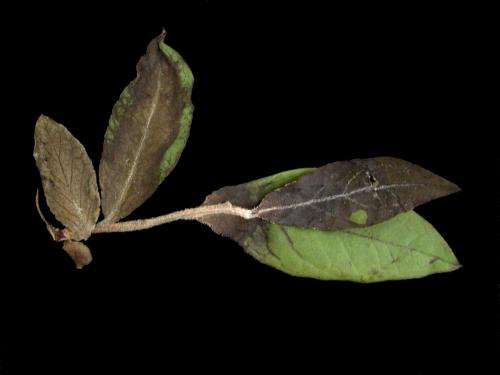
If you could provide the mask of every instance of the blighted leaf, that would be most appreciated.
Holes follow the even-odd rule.
[[[188,66],[177,52],[163,43],[165,32],[149,43],[146,54],[141,58],[137,66],[137,77],[125,88],[113,109],[105,137],[99,172],[102,200],[102,207],[106,222],[115,222],[128,215],[154,193],[157,187],[175,166],[185,146],[189,133],[193,110],[190,97],[193,84],[193,76]]]
[[[42,180],[43,188],[48,206],[57,219],[68,228],[71,239],[78,240],[83,240],[89,237],[99,216],[99,209],[100,203],[95,173],[91,162],[84,148],[78,140],[72,136],[64,126],[43,115],[38,118],[35,130],[35,142],[34,155]]]
[[[331,163],[317,169],[312,173],[285,187],[277,190],[266,196],[254,211],[257,216],[273,223],[325,230],[336,230],[369,226],[386,220],[402,212],[408,211],[419,205],[434,199],[459,191],[457,186],[425,169],[404,160],[387,157],[379,157],[367,159],[357,159]]]
[[[455,270],[460,266],[448,245],[435,229],[415,212],[411,211],[370,227],[331,232],[274,224],[258,218],[249,220],[229,215],[217,215],[207,216],[199,220],[207,224],[217,233],[228,237],[236,241],[251,255],[261,262],[274,267],[291,275],[329,280],[347,280],[359,282],[375,282],[387,280],[416,278],[435,273]],[[311,175],[312,168],[286,172],[244,184],[222,188],[208,196],[204,204],[215,204],[229,201],[241,207],[252,208],[270,192],[282,186],[292,186],[297,179]]]
[[[257,205],[267,194],[276,189],[290,183],[307,174],[312,172],[315,168],[305,168],[287,171],[239,185],[224,187],[214,192],[207,197],[203,205],[212,205],[229,201],[235,206],[246,208],[251,208]],[[263,220],[259,219],[252,219],[248,220],[237,216],[229,215],[213,215],[200,218],[199,221],[208,225],[217,233],[231,238],[237,241],[244,239]]]
[[[69,240],[65,240],[63,244],[63,248],[70,256],[73,260],[77,269],[81,269],[92,261],[92,256],[89,248],[83,243]]]

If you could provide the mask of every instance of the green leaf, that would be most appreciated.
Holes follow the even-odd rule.
[[[460,266],[449,246],[434,227],[413,211],[400,214],[389,220],[370,227],[331,232],[300,228],[270,223],[261,223],[241,242],[246,251],[260,261],[292,275],[329,280],[346,280],[365,283],[392,280],[418,278],[432,274],[456,270]]]
[[[173,169],[178,161],[188,139],[194,107],[191,102],[191,95],[194,79],[190,69],[180,55],[170,47],[163,43],[165,32],[149,43],[146,53],[137,64],[137,77],[125,88],[113,109],[105,137],[99,172],[99,177],[102,195],[102,207],[106,223],[115,222],[128,215],[152,195],[158,186]]]
[[[458,186],[431,172],[410,162],[390,157],[378,157],[366,159],[358,159],[331,163],[317,169],[312,173],[285,187],[276,190],[265,197],[258,207],[254,210],[254,214],[270,222],[287,225],[324,230],[336,230],[369,226],[386,220],[402,212],[410,211],[415,207],[434,199],[459,191]]]
[[[333,232],[302,228],[271,223],[259,218],[247,220],[236,216],[226,215],[213,215],[197,219],[208,225],[217,233],[237,241],[248,253],[261,262],[276,268],[291,275],[329,280],[346,280],[358,282],[375,282],[388,280],[418,278],[431,274],[455,270],[460,266],[448,245],[435,229],[426,221],[412,210],[398,215],[387,221],[368,227]],[[281,187],[292,186],[298,180],[311,175],[315,169],[301,169],[285,172],[247,183],[222,188],[209,195],[203,205],[223,203],[229,201],[234,205],[249,209],[254,207],[268,194]],[[355,213],[353,219],[361,222],[365,219],[363,213]]]

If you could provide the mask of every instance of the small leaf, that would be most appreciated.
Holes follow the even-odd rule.
[[[137,76],[125,89],[114,107],[105,136],[102,157],[99,170],[103,212],[107,223],[115,222],[128,215],[152,195],[158,186],[175,166],[185,146],[189,133],[193,110],[190,97],[193,84],[193,76],[188,66],[177,52],[163,43],[165,32],[149,43],[146,54],[141,58],[137,66]]]
[[[425,169],[403,160],[389,157],[379,157],[368,159],[359,159],[331,163],[316,170],[312,173],[285,187],[277,190],[266,196],[253,213],[259,217],[271,222],[286,225],[324,230],[336,230],[369,226],[386,220],[402,212],[408,211],[419,205],[434,199],[459,191],[457,186]]]
[[[63,244],[63,248],[70,256],[73,260],[77,269],[81,269],[85,266],[91,263],[92,259],[92,255],[90,250],[84,243],[69,240],[65,240]]]
[[[43,188],[48,206],[57,219],[68,228],[71,239],[78,240],[85,240],[90,236],[99,215],[99,209],[100,203],[95,173],[91,162],[84,148],[78,140],[72,136],[64,126],[43,115],[38,118],[35,130],[35,140],[34,157],[42,179]]]
[[[228,237],[236,241],[251,255],[261,262],[291,275],[329,280],[348,280],[358,282],[376,282],[388,280],[418,278],[434,273],[451,271],[460,267],[450,248],[436,230],[427,222],[414,212],[410,210],[382,223],[370,227],[331,232],[274,224],[258,218],[249,220],[229,215],[216,215],[204,217],[198,221],[206,223],[217,233]],[[243,184],[222,188],[208,196],[203,205],[228,202],[246,208],[254,207],[267,194],[282,186],[292,186],[296,180],[312,175],[312,168],[281,173],[273,176]]]

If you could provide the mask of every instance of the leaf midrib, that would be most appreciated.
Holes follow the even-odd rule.
[[[343,193],[332,195],[326,197],[320,198],[310,199],[306,201],[297,203],[279,206],[273,206],[265,208],[256,208],[254,214],[254,215],[258,216],[261,214],[274,211],[279,211],[299,208],[309,206],[320,203],[331,201],[338,199],[349,198],[353,195],[365,192],[369,192],[373,191],[376,192],[382,190],[388,190],[393,188],[406,187],[411,187],[424,185],[425,184],[408,183],[406,184],[394,184],[378,186],[369,186],[357,189],[347,193]]]
[[[126,194],[129,190],[134,176],[137,168],[138,162],[142,153],[144,146],[146,138],[147,139],[152,119],[157,107],[160,92],[161,84],[160,78],[161,74],[161,69],[158,69],[155,92],[152,98],[152,102],[150,110],[147,118],[146,123],[145,129],[142,135],[136,152],[131,166],[118,200],[116,202],[112,210],[104,222],[113,222],[119,211],[125,199]]]

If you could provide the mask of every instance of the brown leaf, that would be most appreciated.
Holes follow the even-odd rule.
[[[128,215],[150,197],[162,181],[176,165],[188,137],[193,109],[190,98],[194,78],[189,68],[180,55],[163,43],[165,32],[149,43],[146,54],[141,58],[137,66],[137,76],[122,93],[119,100],[114,107],[105,138],[99,173],[104,217],[104,222],[115,222]]]
[[[369,226],[386,220],[401,212],[408,211],[419,205],[434,199],[459,191],[458,186],[416,165],[403,160],[389,157],[377,157],[379,158],[359,159],[330,163],[301,178],[296,182],[275,191],[266,196],[254,211],[255,215],[271,222],[286,225],[332,231],[349,228]]]
[[[74,138],[64,126],[43,115],[38,118],[35,130],[35,142],[34,155],[41,177],[47,204],[57,219],[69,229],[71,239],[78,240],[83,240],[89,237],[99,216],[99,207],[100,203],[95,173],[91,162],[84,148],[78,140]]]
[[[65,240],[63,244],[63,248],[70,256],[73,260],[77,269],[81,269],[85,266],[91,263],[92,259],[92,255],[90,250],[84,243],[69,240]]]
[[[262,198],[277,188],[284,186],[315,170],[311,168],[302,168],[283,172],[256,180],[236,185],[224,187],[215,191],[207,197],[203,205],[211,205],[229,202],[235,206],[250,209],[258,205]],[[230,238],[238,242],[243,246],[243,242],[255,231],[257,227],[265,223],[262,219],[257,218],[248,220],[237,216],[229,215],[212,215],[200,218],[199,221],[210,226],[213,231],[219,234]]]

